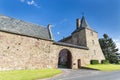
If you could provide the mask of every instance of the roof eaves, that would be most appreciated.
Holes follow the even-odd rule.
[[[34,38],[39,39],[51,41],[54,41],[52,40],[47,38],[34,36],[23,34],[12,32],[8,31],[0,30],[0,32],[3,32],[13,34],[22,36]]]

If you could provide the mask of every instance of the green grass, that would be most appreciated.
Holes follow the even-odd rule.
[[[38,79],[51,77],[57,74],[61,73],[61,70],[57,69],[43,69],[39,70],[20,70],[6,71],[0,71],[0,80],[34,80]]]
[[[120,70],[120,65],[112,64],[99,64],[95,65],[90,65],[86,66],[86,67],[94,69],[97,69],[103,71],[109,71],[116,70]]]

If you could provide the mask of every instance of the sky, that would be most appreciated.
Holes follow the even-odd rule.
[[[88,23],[92,29],[98,32],[99,38],[102,38],[102,35],[105,33],[109,35],[116,43],[118,48],[120,49],[120,0],[0,0],[0,14],[12,17],[18,19],[28,22],[41,25],[46,27],[49,23],[50,24],[52,25],[52,32],[55,40],[57,41],[63,38],[64,37],[71,35],[71,31],[72,33],[76,28],[76,19],[78,18],[82,19],[80,18],[84,15]]]

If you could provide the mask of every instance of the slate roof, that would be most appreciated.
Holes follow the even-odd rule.
[[[81,30],[86,28],[91,30],[97,33],[97,32],[90,27],[87,21],[83,15],[81,20],[80,24],[81,23],[79,28],[73,31],[72,34]]]
[[[86,20],[84,16],[82,16],[80,28],[87,28],[91,29]]]
[[[2,15],[0,15],[0,31],[3,31],[17,34],[24,35],[32,37],[40,38],[44,39],[51,40],[50,33],[49,29],[45,27],[37,25],[27,22],[21,21],[23,20],[18,20],[13,18]]]
[[[59,45],[71,47],[82,49],[89,50],[89,48],[88,47],[76,45],[68,43],[62,42],[54,42],[54,44]]]
[[[66,37],[58,41],[59,42],[63,42],[70,39],[71,38],[73,37],[71,36],[67,36],[69,37]]]

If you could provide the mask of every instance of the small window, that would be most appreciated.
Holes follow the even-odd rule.
[[[18,45],[21,45],[21,43],[18,43]]]
[[[93,31],[92,31],[90,33],[93,37]]]
[[[9,49],[9,46],[6,48]]]
[[[93,46],[95,43],[93,39],[92,42]]]

